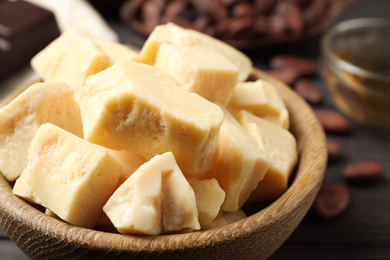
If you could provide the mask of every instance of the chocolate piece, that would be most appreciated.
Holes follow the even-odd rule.
[[[4,79],[22,67],[29,63],[32,57],[60,34],[59,30],[56,23],[54,15],[49,11],[25,1],[16,1],[0,0],[0,81]]]

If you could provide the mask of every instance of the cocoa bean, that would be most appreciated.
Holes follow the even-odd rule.
[[[210,1],[209,6],[209,13],[212,18],[216,21],[220,21],[221,20],[229,17],[229,12],[226,6],[220,3],[222,2],[219,1]]]
[[[321,188],[315,199],[311,208],[314,213],[319,217],[323,219],[327,219],[328,220],[334,218],[342,213],[347,209],[350,202],[350,195],[348,191],[344,185],[335,183],[336,184],[330,184]]]
[[[219,35],[222,39],[228,39],[245,38],[249,38],[254,35],[253,34],[253,30],[251,29],[253,22],[253,21],[252,17],[239,17],[235,18],[230,18],[221,20],[217,25],[217,31]]]
[[[232,11],[232,15],[236,17],[241,17],[250,16],[254,15],[254,9],[252,5],[248,2],[242,2],[233,6]]]
[[[291,55],[284,54],[280,54],[275,56],[271,58],[270,63],[270,67],[273,69],[278,69],[287,67],[291,67],[299,71],[301,76],[302,75],[307,75],[309,76],[315,74],[316,70],[316,63],[308,59]]]
[[[200,15],[195,19],[194,23],[194,27],[198,30],[204,32],[209,28],[210,28],[211,22],[211,18],[209,16],[205,15]],[[207,33],[211,35],[213,35],[213,33],[209,31]]]
[[[216,0],[218,1],[222,3],[222,4],[226,6],[230,6],[243,1],[244,0]]]
[[[281,35],[285,32],[286,28],[286,22],[283,16],[281,15],[273,15],[269,17],[269,24],[268,33],[272,35]]]
[[[267,73],[272,76],[279,80],[287,85],[291,86],[300,75],[299,71],[298,71],[293,68],[287,67],[285,68],[277,69],[269,71]]]
[[[384,172],[383,166],[379,162],[371,160],[362,160],[364,161],[355,162],[348,165],[343,169],[343,175],[345,179],[349,182],[354,183],[365,184],[369,184],[377,181],[383,176]]]
[[[255,11],[262,14],[269,13],[273,8],[276,2],[276,0],[255,0],[254,7]]]
[[[340,144],[334,141],[332,141],[328,139],[326,143],[327,147],[328,157],[328,162],[333,162],[340,158],[341,152],[341,148]]]
[[[209,8],[210,2],[209,0],[192,0],[190,1],[197,11],[201,13],[202,14],[207,14],[209,12]]]
[[[304,22],[302,16],[302,12],[298,5],[294,2],[290,0],[287,13],[284,16],[287,26],[292,32],[297,33],[301,33],[304,28]]]
[[[350,127],[349,122],[344,116],[339,113],[335,111],[327,110],[316,110],[315,113],[318,119],[326,132],[338,134],[345,134],[349,132],[350,131]]]
[[[155,27],[159,24],[160,20],[161,6],[160,8],[159,2],[152,0],[150,0],[145,2],[142,6],[142,22],[143,20],[145,30],[151,33]]]
[[[254,18],[254,25],[253,23],[254,30],[256,33],[263,34],[267,33],[268,31],[269,24],[268,17],[267,17],[263,15],[259,15]]]
[[[175,20],[179,15],[185,8],[185,3],[184,3],[180,1],[171,1],[166,7],[163,13],[161,20],[162,23],[166,23]]]
[[[329,8],[330,3],[329,1],[319,0],[312,0],[309,6],[305,10],[303,14],[304,19],[307,25],[315,25],[321,22],[324,17],[325,17],[327,12]]]
[[[313,84],[308,80],[303,78],[297,80],[294,85],[294,88],[297,93],[309,103],[312,104],[318,104],[322,102],[323,100],[323,95],[321,91]]]
[[[130,25],[132,20],[134,20],[138,18],[136,15],[138,14],[143,2],[143,0],[134,0],[132,1],[128,1],[123,4],[120,10],[121,19]]]

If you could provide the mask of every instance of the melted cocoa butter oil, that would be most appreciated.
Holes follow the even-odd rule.
[[[354,65],[364,69],[370,72],[390,77],[390,37],[388,43],[380,43],[358,44],[351,44],[345,47],[336,50],[336,54],[342,59]]]
[[[335,54],[341,59],[355,66],[363,69],[367,73],[356,71],[349,71],[348,68],[343,69],[340,75],[342,79],[334,88],[335,99],[342,111],[362,124],[390,132],[390,35],[388,35],[389,42],[377,41],[368,41],[365,43],[356,43],[357,41],[341,46],[335,49]],[[374,73],[374,77],[368,77],[367,72]]]

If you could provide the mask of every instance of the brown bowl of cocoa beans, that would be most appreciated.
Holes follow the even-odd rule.
[[[131,29],[141,35],[148,36],[157,25],[172,22],[186,28],[194,29],[203,32],[226,42],[239,49],[254,49],[266,47],[273,47],[309,39],[320,35],[335,21],[338,16],[347,10],[354,4],[354,0],[333,1],[329,0],[299,0],[295,1],[283,0],[225,0],[211,1],[197,0],[193,1],[187,0],[168,0],[164,1],[146,0],[128,0],[120,7],[120,15],[123,22]]]

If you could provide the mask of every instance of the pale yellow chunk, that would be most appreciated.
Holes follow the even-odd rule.
[[[121,164],[122,168],[122,173],[120,177],[118,182],[118,186],[119,186],[124,182],[143,164],[147,161],[144,157],[138,155],[126,150],[119,150],[121,151],[116,150],[108,149],[108,151],[112,157],[113,157]]]
[[[262,146],[271,165],[264,178],[253,192],[248,200],[248,203],[269,200],[274,200],[284,193],[287,189],[289,178],[296,164],[298,159],[296,141],[294,137],[290,132],[271,123],[246,111],[242,111],[237,115],[237,119],[248,133],[261,148]]]
[[[146,41],[141,50],[140,55],[140,61],[149,64],[153,64],[155,61],[159,47],[163,43],[169,43],[178,46],[202,46],[211,48],[221,53],[233,63],[239,70],[238,81],[245,81],[251,72],[253,67],[252,62],[244,53],[221,41],[203,33],[189,29],[185,29],[173,23],[166,23],[168,24],[156,26],[155,28]]]
[[[244,204],[246,200],[257,185],[263,178],[270,165],[265,154],[230,113],[224,109],[225,118],[221,127],[219,142],[219,156],[216,165],[210,175],[217,179],[221,187],[226,192],[226,197],[221,209],[232,212],[237,210]]]
[[[238,210],[234,212],[230,212],[220,211],[216,218],[210,223],[206,225],[202,226],[202,230],[205,230],[220,227],[230,224],[245,218],[247,217],[246,213],[241,209],[238,209]]]
[[[108,57],[110,61],[111,65],[117,61],[122,59],[127,60],[131,60],[135,61],[139,59],[139,53],[135,50],[121,43],[108,41],[100,38],[95,37],[93,38],[95,42],[103,51]]]
[[[36,72],[46,81],[51,80],[64,81],[75,91],[75,99],[78,100],[79,96],[79,92],[83,87],[88,76],[92,75],[108,67],[111,63],[108,57],[100,47],[95,43],[94,38],[85,32],[75,29],[69,29],[62,34],[34,57],[31,61],[31,65]]]
[[[190,229],[200,229],[197,212],[195,195],[193,190],[179,168],[172,153],[169,152],[164,154],[156,156],[142,166],[119,187],[104,206],[104,211],[119,232],[129,234],[159,235],[159,234]]]
[[[16,182],[13,190],[15,194],[37,203],[49,209],[60,218],[74,225],[91,228],[95,225],[102,213],[102,208],[115,189],[122,170],[120,164],[110,156],[105,148],[90,143],[50,123],[46,123],[40,127],[31,143],[29,150],[28,165]]]
[[[20,175],[27,165],[27,160],[28,150],[30,143],[39,127],[43,123],[50,122],[63,128],[81,137],[83,136],[82,129],[81,118],[79,109],[73,98],[73,92],[66,84],[59,82],[47,82],[43,83],[37,83],[31,86],[7,105],[0,109],[0,170],[8,181],[15,181]]]
[[[217,154],[217,149],[219,129],[223,118],[223,112],[219,107],[196,94],[189,93],[177,84],[175,80],[163,71],[155,67],[135,62],[122,60],[117,62],[111,67],[89,78],[82,98],[79,103],[83,122],[85,140],[113,149],[131,151],[148,159],[156,155],[171,151],[174,155],[182,171],[188,174],[201,174],[212,168]]]
[[[220,208],[225,198],[225,192],[221,188],[217,180],[215,179],[208,179],[200,180],[194,177],[187,179],[193,189],[195,193],[196,201],[198,212],[198,217],[201,227],[207,225],[213,221],[217,216],[220,211]]]
[[[289,129],[289,116],[288,111],[278,93],[274,87],[268,83],[262,80],[258,80],[254,82],[246,82],[240,83],[233,89],[230,101],[229,102],[229,106],[239,110],[244,109],[277,125],[285,129]]]
[[[228,59],[220,53],[213,49],[201,46],[189,46],[179,47],[169,44],[163,43],[159,49],[156,59],[155,66],[160,68],[176,79],[180,86],[184,87],[189,92],[196,93],[212,102],[226,105],[230,97],[231,92],[237,83],[238,71],[237,67]]]

